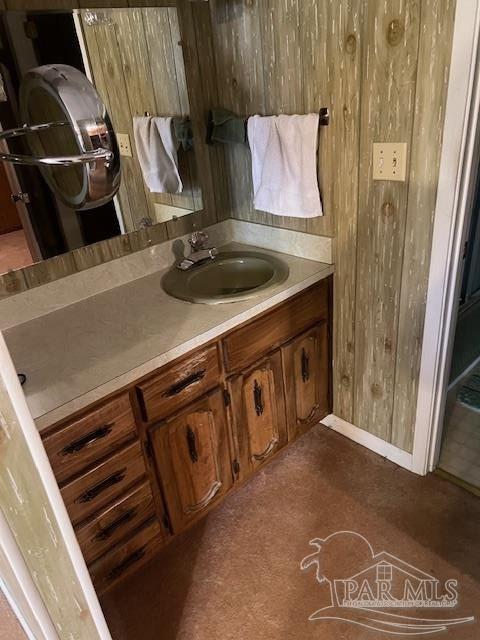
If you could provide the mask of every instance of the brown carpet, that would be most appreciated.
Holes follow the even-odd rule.
[[[480,639],[480,502],[478,498],[433,475],[422,478],[401,469],[339,435],[320,426],[311,431],[280,455],[194,528],[178,537],[153,561],[115,591],[105,596],[102,603],[114,640],[338,640],[379,639],[389,637],[385,632],[373,631],[351,623],[333,620],[307,621],[310,615],[328,603],[330,591],[315,580],[315,565],[301,572],[300,561],[317,550],[308,543],[313,538],[324,539],[338,531],[355,531],[366,537],[376,553],[384,550],[444,582],[452,578],[458,580],[459,604],[455,609],[402,611],[396,613],[426,618],[475,616],[475,621],[426,636],[468,640]],[[329,561],[321,568],[332,577],[347,578],[357,573],[359,558],[349,545],[330,545]]]
[[[0,640],[26,640],[26,636],[16,616],[2,592],[0,589]]]

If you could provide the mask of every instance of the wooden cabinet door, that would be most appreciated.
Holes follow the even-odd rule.
[[[181,531],[186,525],[219,501],[233,484],[227,425],[225,415],[223,394],[220,390],[216,390],[207,396],[168,419],[151,428],[150,433],[153,455],[169,512],[174,533]]]
[[[237,479],[244,479],[286,443],[287,439],[285,409],[280,351],[278,350],[243,373],[231,378],[228,382],[231,404],[231,413],[234,438],[239,466]]]
[[[286,400],[288,439],[292,440],[300,435],[316,424],[329,413],[329,401],[328,388],[329,384],[328,347],[328,336],[327,323],[323,322],[299,336],[286,345],[282,347],[282,355]]]

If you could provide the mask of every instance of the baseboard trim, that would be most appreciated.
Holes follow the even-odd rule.
[[[413,456],[409,453],[354,425],[332,414],[330,414],[321,421],[322,424],[383,457],[409,471],[413,471]]]

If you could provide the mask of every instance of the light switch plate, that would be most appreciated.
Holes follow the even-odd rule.
[[[117,133],[116,135],[120,153],[121,156],[125,156],[132,157],[132,152],[130,143],[130,139],[128,134]]]
[[[373,143],[373,180],[406,181],[407,143]]]

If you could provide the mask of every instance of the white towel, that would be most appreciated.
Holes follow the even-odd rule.
[[[178,168],[178,158],[177,153],[178,143],[174,135],[171,117],[147,117],[134,117],[133,127],[137,154],[145,182],[151,192],[160,193],[180,193],[184,190]]]
[[[248,138],[252,155],[252,171],[255,209],[278,215],[310,218],[323,215],[317,176],[317,145],[319,121],[319,114],[284,116],[254,116],[248,119]]]

